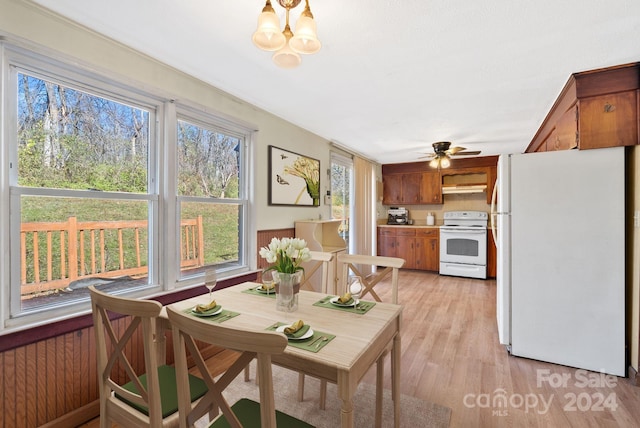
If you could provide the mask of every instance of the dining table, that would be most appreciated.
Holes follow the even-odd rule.
[[[288,345],[282,354],[272,355],[272,363],[290,369],[337,384],[337,396],[341,401],[341,427],[354,427],[354,413],[364,409],[354,409],[353,398],[359,383],[370,368],[377,363],[381,356],[389,352],[392,363],[391,377],[394,423],[395,428],[400,426],[400,368],[402,306],[383,302],[365,301],[339,307],[336,295],[300,290],[298,294],[298,309],[293,312],[284,312],[276,310],[275,294],[262,291],[260,283],[247,282],[215,291],[213,297],[222,310],[217,315],[206,318],[213,322],[222,322],[231,327],[252,330],[279,330],[301,319],[309,328],[301,338],[289,338]],[[201,295],[170,304],[174,309],[189,312],[197,305],[209,303],[209,294]],[[382,416],[382,365],[378,369],[375,412],[376,426],[381,426]],[[166,320],[166,311],[162,310],[161,317]]]

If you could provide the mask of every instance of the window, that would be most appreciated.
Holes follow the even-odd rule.
[[[345,241],[349,249],[349,229],[351,214],[351,206],[350,202],[351,198],[352,175],[353,165],[351,159],[335,153],[331,153],[331,195],[332,205],[331,203],[332,218],[342,220],[339,230],[341,236]]]
[[[157,202],[157,196],[150,179],[153,175],[150,165],[150,122],[156,116],[153,107],[93,94],[54,77],[15,67],[10,75],[17,88],[17,127],[15,151],[17,169],[11,179],[12,231],[11,247],[12,263],[11,283],[20,285],[12,289],[12,316],[70,302],[87,297],[79,290],[90,283],[118,283],[123,287],[137,287],[148,284],[153,233],[148,230],[149,219]]]
[[[0,296],[3,328],[47,320],[51,313],[62,315],[88,308],[87,285],[94,284],[110,290],[144,296],[163,290],[203,283],[205,266],[215,266],[220,277],[248,271],[246,236],[250,211],[246,161],[250,131],[234,123],[186,106],[177,107],[172,103],[55,60],[0,43],[4,57],[2,72],[2,115],[5,125],[0,148],[0,198],[0,246],[11,249],[0,258],[0,276],[2,283],[11,285]],[[159,134],[157,129],[176,129],[175,135]]]
[[[204,267],[215,266],[217,270],[228,270],[243,267],[246,263],[243,247],[243,232],[246,228],[245,222],[248,203],[243,179],[245,135],[241,130],[226,129],[216,124],[212,118],[186,111],[181,111],[177,125],[177,157],[178,164],[177,185],[179,217],[183,225],[180,229],[181,278],[187,278],[195,273],[200,273]],[[184,226],[189,222],[196,223],[197,227],[190,229]],[[200,262],[194,264],[188,260],[192,257],[199,258]]]

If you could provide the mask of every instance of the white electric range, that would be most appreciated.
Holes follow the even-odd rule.
[[[440,274],[445,275],[486,279],[487,255],[487,235],[488,213],[476,211],[453,211],[444,213],[444,225],[440,227]]]

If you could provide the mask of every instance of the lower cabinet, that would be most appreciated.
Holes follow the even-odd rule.
[[[495,278],[497,274],[497,250],[495,242],[493,237],[493,233],[489,230],[487,241],[487,278]]]
[[[386,227],[378,227],[378,255],[403,258],[405,261],[403,268],[420,270],[439,271],[439,232],[437,228]]]
[[[416,230],[415,257],[416,264],[415,269],[431,271],[439,271],[439,229],[422,229],[420,228]]]

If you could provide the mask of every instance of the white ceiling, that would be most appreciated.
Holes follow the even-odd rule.
[[[640,61],[640,0],[342,0],[309,0],[323,47],[316,55],[304,56],[300,67],[292,70],[279,69],[271,62],[271,54],[257,49],[250,40],[265,0],[109,0],[33,0],[39,4],[200,79],[322,137],[348,147],[381,163],[414,161],[436,141],[446,140],[487,155],[524,151],[571,73],[631,62]],[[284,11],[276,1],[272,3],[284,27]],[[291,12],[292,29],[305,2]]]

